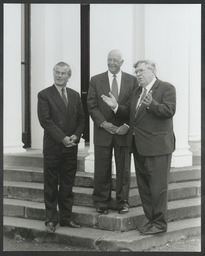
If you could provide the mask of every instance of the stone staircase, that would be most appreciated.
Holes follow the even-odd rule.
[[[201,184],[200,179],[201,175],[200,158],[198,154],[194,154],[194,166],[190,167],[176,168],[172,168],[171,171],[168,198],[168,232],[166,233],[153,236],[141,236],[136,229],[137,225],[144,220],[144,216],[138,191],[136,181],[135,174],[132,174],[129,200],[130,206],[130,212],[121,216],[115,209],[116,203],[114,199],[111,203],[110,207],[111,209],[108,215],[101,215],[95,211],[92,200],[93,184],[93,174],[83,172],[84,168],[84,159],[87,154],[87,149],[79,149],[78,165],[78,169],[73,190],[74,196],[73,217],[76,222],[82,225],[82,229],[76,229],[61,227],[57,226],[55,234],[46,234],[44,225],[45,209],[43,199],[43,171],[42,167],[43,163],[42,154],[34,150],[30,150],[23,154],[8,154],[4,156],[4,172],[3,176],[4,180],[3,188],[4,196],[3,206],[4,224],[4,235],[11,235],[17,233],[23,237],[31,238],[32,239],[37,238],[47,242],[65,243],[86,248],[89,250],[102,251],[142,251],[155,246],[164,244],[169,241],[177,240],[181,237],[188,235],[200,234],[201,224],[200,225],[201,205]],[[116,178],[113,174],[112,190],[112,199],[115,198],[115,190]]]

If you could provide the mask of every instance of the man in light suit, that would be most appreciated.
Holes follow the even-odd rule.
[[[77,160],[78,144],[84,129],[84,113],[81,101],[80,96],[76,91],[65,87],[71,75],[71,68],[67,63],[61,62],[56,64],[53,70],[54,81],[53,85],[39,92],[38,97],[38,115],[39,121],[44,130],[43,150],[44,158],[44,198],[46,210],[46,219],[45,223],[47,232],[54,233],[57,223],[60,222],[60,226],[66,226],[76,228],[80,226],[71,220],[73,200],[73,194],[72,190],[74,183],[75,176],[77,168]],[[57,204],[59,208],[59,217],[58,219]],[[58,177],[60,182],[58,187]]]
[[[139,191],[145,215],[147,220],[143,225],[138,228],[140,232],[145,235],[157,234],[167,231],[167,212],[168,190],[168,181],[170,169],[172,152],[175,150],[175,138],[173,130],[173,118],[176,108],[176,94],[174,86],[167,82],[163,82],[156,77],[156,69],[155,64],[151,61],[143,60],[137,62],[134,66],[137,79],[140,87],[135,90],[132,96],[130,104],[126,105],[121,105],[117,103],[114,97],[110,93],[110,97],[103,96],[104,101],[112,108],[115,109],[116,116],[130,115],[130,128],[128,136],[128,142],[133,153],[134,157],[137,181]]]
[[[119,50],[113,50],[109,52],[107,60],[108,67],[108,71],[97,75],[91,78],[87,101],[89,114],[94,122],[94,149],[95,161],[93,201],[98,213],[107,214],[111,198],[112,172],[111,166],[112,162],[112,153],[114,148],[116,168],[116,194],[117,208],[120,213],[125,213],[129,210],[126,201],[123,182],[128,179],[125,175],[129,176],[130,174],[128,170],[129,166],[128,148],[127,139],[127,132],[129,128],[127,125],[128,121],[128,117],[119,118],[115,116],[114,111],[109,108],[104,102],[101,97],[103,93],[108,96],[110,91],[117,96],[119,104],[126,104],[130,99],[134,89],[137,87],[137,82],[136,77],[121,71],[121,67],[123,63],[122,55]]]

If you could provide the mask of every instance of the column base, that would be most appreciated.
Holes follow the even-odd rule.
[[[94,173],[94,153],[89,152],[89,154],[85,159],[85,172],[90,173]]]
[[[25,150],[22,146],[7,146],[6,148],[5,146],[3,150],[4,154],[15,153],[22,153],[26,152],[26,148]]]
[[[193,157],[192,153],[188,150],[184,149],[178,149],[172,154],[172,158],[171,167],[179,167],[192,166],[193,162]]]

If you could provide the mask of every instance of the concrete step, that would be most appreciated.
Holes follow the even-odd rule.
[[[4,180],[11,181],[32,182],[43,183],[43,169],[38,167],[16,166],[4,166]],[[200,180],[201,176],[201,166],[197,166],[178,168],[171,168],[170,177],[170,183],[196,180]],[[93,185],[94,175],[91,173],[87,173],[78,171],[76,174],[75,185],[75,186],[84,187],[93,187]],[[136,188],[137,186],[135,173],[131,173],[131,181],[130,188]],[[115,190],[116,184],[116,175],[113,175],[112,180],[113,178],[112,185],[112,189]]]
[[[171,241],[176,241],[187,236],[196,235],[200,235],[201,223],[201,218],[195,218],[177,221],[169,223],[167,232],[157,235],[141,236],[138,231],[134,230],[126,232],[120,232],[95,229],[84,227],[77,229],[62,227],[57,226],[56,232],[53,234],[47,234],[45,231],[45,226],[43,221],[9,217],[3,217],[3,234],[11,237],[17,234],[25,238],[37,239],[43,242],[58,243],[82,247],[90,250],[99,251],[122,251],[120,252],[129,251],[144,251],[153,247],[163,245]]]
[[[4,159],[4,165],[11,166],[20,166],[35,167],[42,168],[43,166],[43,157],[42,150],[28,149],[27,151],[23,153],[9,154],[4,154],[3,161]],[[193,154],[193,166],[197,165],[201,165],[201,143],[200,141],[198,142],[190,142],[190,150]],[[84,161],[85,159],[89,154],[88,152],[90,148],[89,146],[85,146],[84,148],[79,148],[78,153],[78,171],[84,171],[85,169]]]
[[[43,183],[26,182],[4,181],[3,187],[4,197],[16,199],[21,199],[31,201],[39,202],[43,202]],[[169,201],[182,199],[189,198],[199,197],[201,194],[200,181],[191,181],[185,182],[173,183],[169,184],[169,190],[168,197]],[[93,207],[93,202],[92,197],[93,189],[91,188],[73,186],[74,198],[74,204],[77,205],[88,206]],[[129,197],[129,203],[131,207],[138,206],[142,204],[140,198],[137,187],[130,190]],[[112,200],[110,206],[112,209],[116,208],[116,203],[114,199],[115,197],[115,191],[112,191]]]
[[[101,215],[96,212],[94,208],[79,206],[73,206],[73,219],[78,223],[84,226],[106,230],[114,231],[127,231],[135,229],[142,223],[145,219],[142,207],[138,207],[130,208],[130,211],[126,214],[121,215],[114,211],[109,211],[109,215]],[[3,202],[4,206],[3,211],[4,216],[24,218],[39,220],[45,220],[45,207],[44,203],[39,203],[35,202],[12,199],[5,198]],[[186,199],[182,200],[172,201],[168,203],[168,222],[177,221],[175,220],[190,218],[199,217],[201,213],[201,198],[194,198],[190,199]]]
[[[26,152],[22,153],[8,154],[4,154],[3,158],[4,162],[4,165],[15,166],[20,166],[35,167],[42,168],[43,166],[43,157],[42,150],[40,150],[28,149]],[[84,170],[84,160],[87,155],[88,157],[88,153],[89,147],[86,147],[82,149],[80,148],[78,151],[78,170]]]

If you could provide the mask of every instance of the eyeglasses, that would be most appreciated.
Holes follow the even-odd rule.
[[[147,69],[139,69],[135,71],[135,73],[136,75],[144,73]]]

